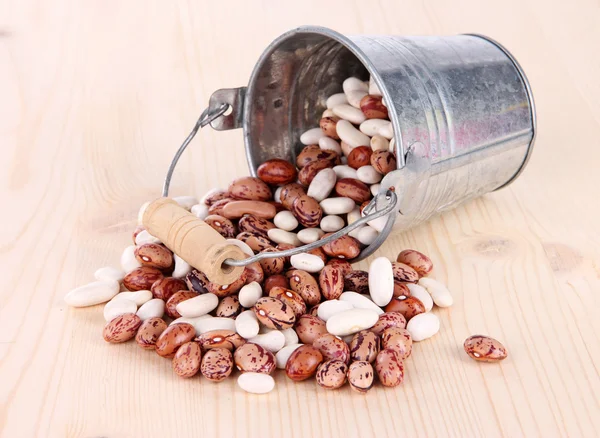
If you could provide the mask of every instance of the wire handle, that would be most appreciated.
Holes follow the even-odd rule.
[[[364,216],[351,224],[328,236],[315,242],[287,250],[260,253],[240,260],[226,259],[224,263],[233,267],[242,267],[264,259],[283,257],[287,257],[297,254],[304,253],[323,246],[335,240],[348,234],[359,227],[371,221],[387,215],[388,217],[385,225],[375,240],[365,248],[361,252],[352,262],[357,262],[367,257],[377,250],[385,240],[392,230],[398,210],[396,206],[398,202],[398,198],[395,192],[388,189],[385,193],[378,193],[363,210]],[[163,198],[168,196],[171,180],[176,166],[182,154],[200,129],[211,123],[226,113],[231,105],[227,103],[220,103],[217,107],[210,106],[202,112],[194,127],[177,151],[171,162],[164,181],[162,193]],[[388,203],[378,210],[381,197]]]

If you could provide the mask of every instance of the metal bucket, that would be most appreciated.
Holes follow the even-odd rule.
[[[278,38],[268,47],[257,62],[247,87],[217,90],[211,97],[209,106],[195,128],[209,124],[218,131],[243,127],[247,159],[251,174],[256,177],[256,168],[267,159],[281,158],[293,161],[303,147],[298,138],[304,131],[317,126],[328,96],[340,92],[343,80],[351,76],[367,79],[372,76],[383,95],[393,125],[398,170],[389,173],[382,181],[380,193],[374,205],[375,211],[384,210],[392,189],[398,200],[393,212],[368,223],[380,231],[379,238],[360,254],[360,259],[368,256],[382,244],[392,228],[404,230],[469,199],[506,186],[522,172],[532,151],[535,134],[535,111],[532,93],[522,69],[506,49],[488,38],[476,35],[401,37],[397,36],[345,36],[327,28],[306,26],[289,31]],[[167,194],[172,164],[163,193]],[[193,136],[194,130],[180,151],[179,155]],[[231,107],[231,114],[224,115],[225,107]]]

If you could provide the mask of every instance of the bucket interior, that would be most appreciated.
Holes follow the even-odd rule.
[[[357,57],[344,45],[328,36],[318,33],[302,32],[283,35],[268,48],[259,60],[250,79],[246,99],[244,128],[247,156],[250,170],[254,176],[257,167],[263,162],[272,158],[279,158],[293,160],[303,147],[299,140],[301,134],[308,129],[318,127],[322,113],[326,108],[326,99],[333,94],[342,92],[342,82],[351,75],[367,81],[370,73]]]

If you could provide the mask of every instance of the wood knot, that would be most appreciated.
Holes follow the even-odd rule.
[[[543,243],[542,246],[549,262],[551,268],[554,272],[561,273],[569,273],[582,264],[583,258],[581,254],[575,249],[560,243]]]

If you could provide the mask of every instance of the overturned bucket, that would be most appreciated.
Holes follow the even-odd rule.
[[[299,142],[300,134],[315,126],[316,116],[324,111],[327,97],[340,91],[343,80],[352,76],[375,80],[387,105],[394,132],[397,169],[387,174],[381,183],[380,193],[365,212],[379,217],[367,222],[380,232],[378,239],[360,253],[359,260],[369,255],[380,246],[393,228],[403,230],[426,220],[435,214],[472,198],[503,187],[515,180],[523,170],[531,153],[535,136],[535,112],[533,98],[527,79],[517,62],[507,50],[491,39],[477,35],[403,37],[399,36],[345,36],[327,28],[306,26],[287,32],[274,41],[258,60],[247,87],[219,90],[211,96],[210,105],[176,156],[165,182],[164,196],[168,195],[168,186],[175,163],[199,127],[209,124],[218,131],[243,127],[247,158],[252,176],[261,163],[272,158],[281,158],[292,161],[304,146]],[[262,254],[236,261],[227,258],[225,265],[242,266],[260,259],[304,252],[327,242],[320,241],[292,250]],[[350,232],[350,225],[330,237],[335,238]],[[231,114],[223,115],[231,107]]]

